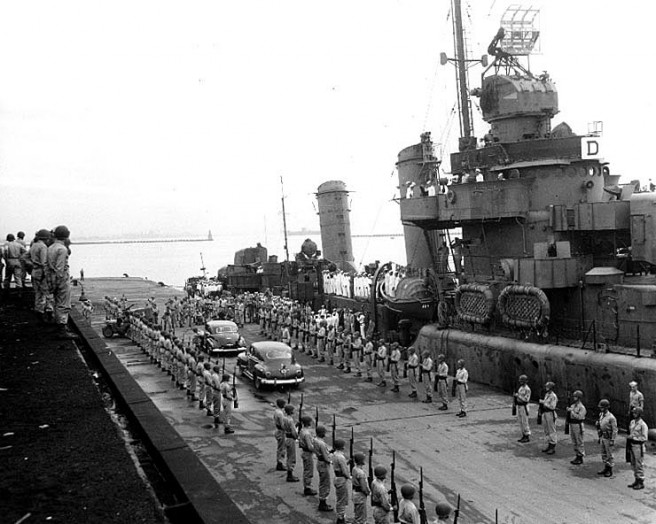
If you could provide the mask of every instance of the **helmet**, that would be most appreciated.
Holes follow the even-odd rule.
[[[572,394],[573,396],[577,398],[581,398],[583,396],[583,392],[579,390],[575,390]]]
[[[376,478],[383,478],[385,477],[387,473],[387,469],[383,466],[379,465],[374,468],[374,474]]]
[[[554,389],[555,385],[555,383],[551,381],[549,381],[545,383],[545,388],[552,389],[550,390]]]
[[[320,425],[316,427],[316,435],[322,438],[326,435],[326,427],[321,425]]]
[[[70,233],[69,229],[65,226],[63,225],[59,225],[61,226],[57,226],[54,230],[54,234],[55,238],[60,239],[66,239],[70,237]]]
[[[341,439],[336,439],[333,443],[333,447],[337,450],[343,450],[345,446],[345,441]]]
[[[222,376],[222,381],[229,381],[231,379],[231,375],[227,373],[224,373]]]
[[[438,360],[440,361],[444,361],[445,359],[445,355],[441,354],[440,353],[437,357]]]
[[[452,509],[451,505],[445,501],[442,501],[437,503],[436,508],[436,513],[438,517],[447,517],[451,514]]]
[[[414,496],[415,492],[415,488],[411,485],[409,484],[405,484],[403,485],[402,485],[400,490],[403,497],[403,498],[410,499]]]
[[[213,371],[218,374],[221,370],[221,367],[217,365],[212,368]]]
[[[38,239],[46,240],[51,238],[51,233],[49,230],[45,229],[40,229],[37,233],[36,231],[35,237]]]
[[[294,406],[290,404],[288,404],[284,406],[284,410],[286,414],[292,414],[294,411]]]
[[[353,457],[355,462],[358,464],[364,464],[365,458],[365,457],[364,453],[358,452],[356,453],[355,453]]]
[[[276,403],[277,407],[282,408],[286,405],[286,400],[281,398],[280,398],[276,400]]]
[[[598,407],[601,408],[609,408],[610,406],[610,402],[606,399],[601,399],[598,404]]]
[[[301,417],[301,421],[304,426],[308,426],[311,425],[312,419],[313,418],[308,415],[304,415]]]
[[[641,416],[643,415],[643,408],[638,407],[634,407],[632,410],[632,412],[634,415]]]
[[[520,383],[521,382],[524,383],[528,381],[528,377],[526,375],[522,374],[523,375],[520,375],[518,379]]]
[[[636,386],[639,384],[635,381],[631,381],[630,383],[629,381],[629,386],[634,387],[632,386]]]
[[[10,242],[15,240],[15,236],[13,234],[9,233],[6,237],[6,241]]]

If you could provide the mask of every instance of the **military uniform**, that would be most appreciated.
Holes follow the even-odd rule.
[[[433,393],[432,379],[433,361],[431,357],[426,353],[421,363],[421,370],[423,383],[424,383],[426,399],[422,402],[428,403],[432,402],[432,391]]]
[[[557,441],[557,436],[556,423],[557,419],[556,408],[558,400],[556,395],[553,390],[547,390],[544,397],[540,402],[542,408],[543,414],[542,420],[547,447],[542,451],[548,454],[553,454]]]
[[[442,405],[439,409],[444,410],[448,409],[448,401],[447,397],[448,395],[447,391],[448,391],[447,385],[449,368],[447,363],[443,359],[438,362],[436,373],[437,389],[437,394],[438,398]]]
[[[282,407],[277,406],[274,412],[273,418],[275,427],[274,436],[276,443],[276,469],[280,470],[284,469],[283,463],[285,462],[285,434],[283,428],[283,423],[284,413]]]
[[[351,360],[356,372],[355,377],[361,377],[362,375],[361,368],[362,370],[362,365],[361,361],[363,356],[363,343],[361,338],[358,332],[353,338],[351,349]]]
[[[37,237],[37,241],[31,245],[29,253],[33,268],[31,278],[35,296],[35,303],[34,310],[40,314],[44,314],[49,301],[50,294],[46,276],[47,266],[47,246],[44,239]]]
[[[386,346],[383,341],[379,341],[379,346],[376,352],[376,363],[378,376],[380,381],[377,385],[380,386],[385,386],[386,384],[385,375],[386,377],[386,361],[388,354],[388,350]]]
[[[604,469],[597,473],[607,476],[612,476],[612,469],[614,465],[613,447],[618,433],[617,421],[614,415],[608,410],[602,411],[596,424],[598,432],[599,440],[601,447],[602,462],[604,463]]]
[[[64,245],[64,240],[59,238],[47,249],[47,278],[50,291],[53,295],[54,301],[56,322],[61,326],[67,325],[69,313],[71,309],[71,297],[69,267],[68,263],[69,255],[68,248]]]
[[[345,511],[349,502],[348,491],[348,483],[351,479],[351,475],[349,471],[347,461],[342,450],[337,449],[333,454],[332,461],[333,461],[334,479],[334,483],[336,495],[336,502],[335,509],[337,518],[337,522],[343,522],[345,517]]]
[[[299,446],[302,450],[303,478],[304,494],[314,494],[311,486],[314,472],[314,448],[313,443],[314,439],[311,428],[308,426],[303,426],[300,431],[299,436]]]
[[[419,358],[415,351],[411,351],[408,358],[407,365],[408,375],[408,379],[411,391],[409,395],[412,399],[417,397],[417,369],[419,365]]]
[[[529,404],[531,396],[531,389],[526,383],[522,383],[515,394],[515,400],[517,407],[517,419],[520,427],[521,435],[520,442],[529,442],[531,433],[529,422]]]
[[[314,439],[313,446],[317,461],[317,470],[319,477],[319,491],[320,509],[324,508],[328,508],[326,501],[330,494],[330,476],[331,460],[327,445],[323,439],[317,435]]]
[[[372,372],[373,374],[374,351],[374,345],[371,340],[367,340],[364,346],[364,363],[365,365],[367,378],[365,379],[371,383],[373,381]]]
[[[398,514],[399,522],[403,524],[420,524],[420,518],[418,510],[416,506],[413,501],[404,498],[399,501]]]
[[[285,413],[282,419],[282,427],[285,437],[286,467],[288,476],[287,481],[298,481],[298,479],[292,475],[296,464],[296,441],[298,438],[298,432],[292,417],[293,409],[288,412],[287,408],[293,407],[288,405],[286,408]]]
[[[401,358],[401,352],[397,343],[392,343],[392,350],[389,358],[390,360],[390,372],[393,385],[392,392],[399,392],[400,380],[399,365]]]
[[[569,417],[569,428],[570,436],[576,456],[574,460],[570,462],[576,465],[582,463],[585,455],[584,442],[584,424],[587,413],[588,412],[578,396],[573,404],[568,407]]]
[[[221,383],[220,384],[220,389],[222,400],[222,408],[221,410],[222,420],[224,424],[224,431],[226,434],[235,433],[231,426],[231,419],[234,401],[235,398],[232,386],[228,381],[228,375],[224,375]]]
[[[391,510],[391,506],[389,502],[388,490],[385,486],[383,479],[375,478],[372,483],[371,490],[372,491],[371,500],[372,510],[375,524],[389,524],[389,514]]]
[[[354,518],[353,524],[366,524],[367,520],[367,500],[371,492],[368,483],[364,466],[356,463],[352,470],[352,482]]]
[[[468,372],[465,368],[462,362],[462,366],[457,369],[455,374],[456,390],[456,396],[459,402],[460,412],[456,415],[462,418],[466,416],[467,403],[466,402],[467,398],[468,382]]]
[[[630,459],[635,479],[633,484],[628,486],[637,489],[642,489],[644,486],[644,456],[646,443],[648,439],[648,428],[643,419],[639,416],[630,421],[629,432],[627,439],[627,445],[630,452]]]

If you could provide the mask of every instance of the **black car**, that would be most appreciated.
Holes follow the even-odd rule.
[[[297,387],[305,381],[303,370],[301,365],[297,363],[291,347],[281,342],[266,341],[252,343],[247,351],[240,353],[237,357],[237,365],[242,375],[252,379],[257,390],[267,386],[288,386]]]

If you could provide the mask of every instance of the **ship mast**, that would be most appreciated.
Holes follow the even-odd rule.
[[[282,206],[283,225],[284,233],[284,247],[286,255],[286,261],[289,262],[288,238],[287,233],[286,217],[284,191],[283,178],[281,175],[280,180],[281,178]]]
[[[468,85],[467,62],[462,19],[461,6],[461,0],[453,0],[452,4],[452,8],[454,32],[454,41],[455,59],[452,60],[456,63],[456,80],[459,92],[458,102],[459,106],[460,128],[461,137],[468,139],[474,135],[473,128],[473,120]]]

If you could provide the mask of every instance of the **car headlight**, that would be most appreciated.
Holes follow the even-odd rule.
[[[265,374],[267,378],[270,378],[272,376],[271,372],[267,370]]]

